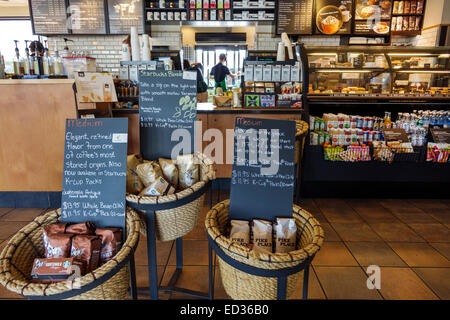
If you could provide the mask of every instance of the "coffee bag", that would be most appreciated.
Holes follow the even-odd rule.
[[[143,164],[139,164],[136,168],[136,173],[139,177],[145,187],[149,186],[150,185],[163,175],[161,169],[161,168],[157,162],[147,161],[146,160]]]
[[[120,228],[96,228],[95,234],[101,237],[102,244],[101,247],[100,259],[100,263],[103,264],[107,262],[113,258],[120,250],[122,242],[122,232]]]
[[[287,253],[296,250],[296,239],[297,227],[294,218],[277,218],[275,225],[275,253]]]
[[[49,259],[58,258],[66,258],[70,257],[70,253],[73,234],[47,234],[46,239],[47,243],[44,242],[45,258]]]
[[[70,234],[85,235],[91,235],[95,234],[95,225],[91,222],[87,221],[82,223],[69,225],[66,228],[66,233]]]
[[[85,264],[85,269],[87,273],[92,271],[98,268],[100,260],[100,254],[102,242],[100,236],[82,235],[78,235],[72,238],[71,256],[81,261]]]
[[[193,186],[193,185],[199,181],[199,166],[200,165],[196,164],[194,155],[185,155],[181,156],[178,156],[177,160],[177,164],[179,175],[179,186],[181,190],[183,190]]]
[[[127,158],[127,170],[126,189],[128,193],[134,194],[138,194],[144,187],[144,186],[142,182],[136,172],[136,167],[143,162],[141,155],[129,155]]]
[[[163,175],[166,180],[176,189],[178,188],[178,184],[179,178],[178,167],[177,169],[176,164],[174,160],[160,158],[159,160],[159,164],[162,170]]]
[[[43,238],[44,248],[47,246],[48,242],[48,235],[53,234],[61,234],[65,233],[66,227],[67,227],[67,223],[59,223],[55,224],[45,225],[42,230],[43,234]]]
[[[253,242],[253,250],[258,252],[271,253],[273,252],[273,241],[272,226],[272,222],[263,220],[254,219],[252,224]]]
[[[248,221],[242,220],[231,220],[231,224],[230,239],[234,242],[240,245],[242,245],[248,247],[250,243],[250,226]]]
[[[158,177],[155,181],[143,190],[139,195],[140,196],[161,196],[170,195],[175,193],[175,188],[170,185],[163,177]]]

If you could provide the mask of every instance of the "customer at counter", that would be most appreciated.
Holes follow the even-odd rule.
[[[205,81],[204,82],[203,72],[203,68],[202,64],[198,63],[190,64],[190,63],[186,58],[183,62],[183,69],[186,71],[196,71],[197,73],[197,102],[203,103],[208,101],[208,87]]]

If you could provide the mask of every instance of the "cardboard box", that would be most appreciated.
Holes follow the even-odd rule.
[[[70,276],[75,275],[81,277],[84,273],[84,264],[80,261],[73,258],[47,259],[36,258],[33,263],[33,265],[31,273],[31,277],[34,279],[45,282],[54,282],[63,281],[67,280]]]

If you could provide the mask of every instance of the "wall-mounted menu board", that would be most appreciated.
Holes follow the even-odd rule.
[[[350,34],[351,32],[352,13],[353,1],[351,0],[315,0],[315,29],[317,33],[330,35],[335,34]]]
[[[313,0],[285,0],[281,1],[278,1],[277,20],[276,29],[278,34],[285,32],[288,34],[312,34],[312,24]]]
[[[72,34],[106,34],[105,11],[104,5],[104,1],[80,0],[69,0],[69,10],[71,15],[72,23]]]
[[[29,0],[29,6],[33,24],[33,34],[67,34],[68,32],[67,26],[66,1],[64,0]]]
[[[62,221],[75,223],[87,221],[93,221],[97,227],[125,227],[125,206],[127,158],[128,124],[127,119],[66,119],[66,126],[62,200],[61,217]]]
[[[256,218],[274,221],[276,217],[292,215],[292,210],[295,176],[295,121],[289,121],[247,118],[237,117],[235,122],[234,159],[231,184],[230,209],[230,219],[240,219],[249,220]]]
[[[144,32],[143,19],[143,5],[142,0],[108,0],[108,4],[109,24],[111,34],[129,34],[131,26],[137,26],[139,34]]]

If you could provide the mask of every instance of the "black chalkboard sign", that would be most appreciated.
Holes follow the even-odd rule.
[[[249,220],[256,218],[274,221],[275,217],[286,216],[292,216],[293,198],[295,178],[295,122],[291,121],[247,118],[238,117],[235,122],[234,161],[232,175],[229,219],[242,219]]]
[[[431,131],[433,138],[434,142],[437,143],[450,143],[450,128],[432,128]]]
[[[87,221],[93,221],[97,227],[125,227],[125,205],[126,184],[128,123],[127,119],[119,118],[116,119],[68,119],[66,123],[65,150],[63,176],[63,184],[61,218],[63,222],[77,223]]]
[[[195,129],[195,124],[197,113],[197,72],[170,71],[149,71],[141,70],[139,75],[140,97],[140,138],[141,152],[145,160],[155,160],[159,158],[175,158],[179,154],[189,154],[194,153]]]
[[[277,34],[280,34],[284,32],[288,34],[312,34],[313,10],[313,0],[284,0],[282,1],[278,1],[278,4],[276,30]]]
[[[392,128],[388,129],[383,129],[383,131],[384,137],[386,141],[398,141],[405,142],[403,143],[409,142],[408,136],[405,130],[401,128]]]
[[[32,21],[33,34],[41,35],[42,34],[48,35],[53,34],[68,34],[67,21],[66,4],[66,0],[55,0],[51,1],[45,0],[29,0],[28,4],[30,9],[30,14]]]

